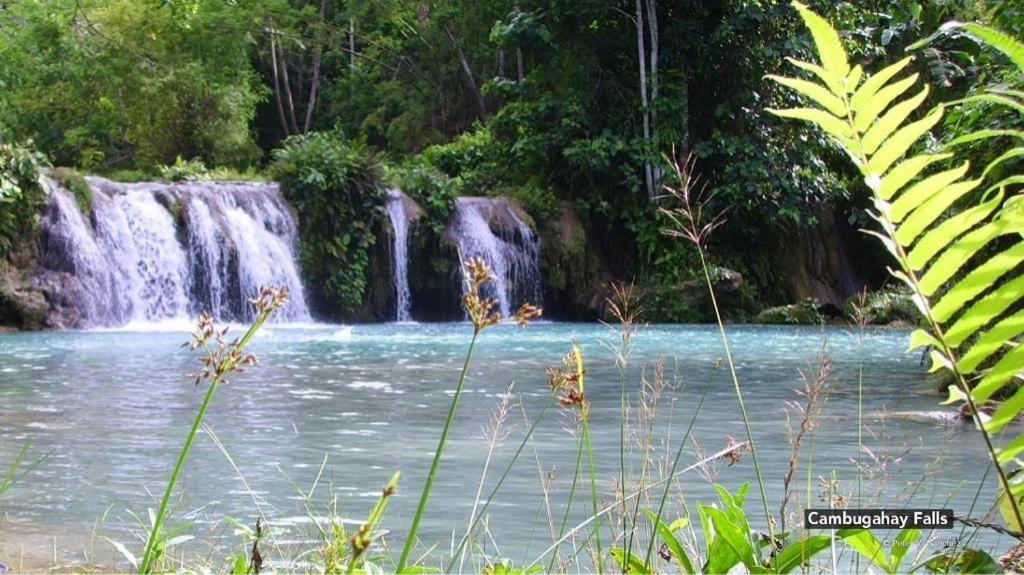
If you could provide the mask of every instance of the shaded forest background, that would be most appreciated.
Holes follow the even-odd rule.
[[[15,0],[0,2],[0,132],[4,142],[30,143],[55,164],[128,181],[209,173],[229,177],[295,179],[294,166],[318,165],[292,183],[313,196],[360,181],[359,195],[344,225],[319,230],[321,243],[335,242],[348,271],[332,280],[357,292],[339,297],[363,297],[369,236],[353,232],[369,228],[381,187],[398,184],[439,221],[458,195],[501,195],[516,198],[537,222],[557,222],[567,205],[584,221],[590,249],[599,252],[607,275],[651,287],[649,305],[659,319],[693,319],[672,288],[695,277],[696,255],[690,246],[665,239],[657,198],[667,155],[693,154],[713,210],[728,210],[727,221],[710,246],[718,264],[744,275],[743,289],[731,304],[740,319],[766,305],[814,297],[836,304],[866,284],[878,288],[885,282],[883,251],[857,233],[867,198],[847,160],[818,132],[765,115],[763,108],[798,106],[793,96],[763,79],[766,74],[789,70],[783,56],[810,52],[811,43],[788,2],[757,1],[447,0],[429,2],[386,0]],[[866,67],[903,55],[905,47],[952,19],[985,21],[1021,37],[1024,11],[1010,2],[881,0],[808,3],[846,33],[849,49]],[[936,100],[958,96],[979,83],[994,83],[989,58],[972,43],[952,38],[917,53],[913,66],[933,87]],[[951,135],[995,122],[998,113],[982,106],[951,113],[946,121]],[[983,159],[988,152],[980,145],[969,153]]]

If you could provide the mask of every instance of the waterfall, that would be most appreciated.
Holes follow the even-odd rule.
[[[463,259],[474,257],[483,258],[493,270],[496,280],[484,288],[486,296],[497,299],[502,316],[508,317],[523,303],[541,304],[542,293],[539,266],[540,242],[533,230],[523,221],[518,206],[509,200],[502,198],[459,197],[456,201],[453,219],[449,229],[456,239]]]
[[[395,290],[396,313],[394,318],[400,322],[412,320],[410,313],[411,299],[408,277],[408,234],[409,220],[406,210],[403,194],[398,190],[393,189],[388,191],[386,206],[387,212],[393,231],[392,265]]]
[[[51,200],[42,224],[44,233],[44,259],[37,280],[60,312],[59,323],[68,327],[97,327],[188,318],[206,309],[220,321],[248,321],[255,315],[247,301],[264,285],[289,287],[289,302],[274,315],[278,321],[301,321],[310,319],[295,261],[297,246],[297,230],[293,216],[275,184],[226,182],[168,184],[158,183],[122,184],[98,178],[87,178],[92,191],[92,214],[83,214],[71,193],[50,182]]]

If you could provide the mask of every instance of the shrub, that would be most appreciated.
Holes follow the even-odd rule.
[[[322,311],[334,315],[340,312],[354,312],[362,304],[368,281],[369,253],[375,241],[374,227],[381,214],[380,207],[384,204],[383,169],[377,156],[362,143],[348,141],[338,132],[319,132],[288,138],[281,148],[274,152],[270,172],[297,213],[300,228],[301,260],[310,285],[322,286]]]
[[[415,161],[391,170],[387,177],[388,181],[397,186],[404,192],[417,201],[426,211],[435,232],[439,234],[443,231],[444,224],[453,207],[457,195],[456,182],[438,169],[422,161]]]
[[[825,319],[816,302],[812,298],[803,302],[784,306],[772,307],[763,310],[755,317],[755,323],[765,324],[814,325],[824,323]]]
[[[24,144],[0,143],[0,255],[5,254],[15,240],[33,228],[45,203],[46,194],[43,171],[47,161],[44,155],[34,149],[32,142],[28,141]]]
[[[916,324],[922,320],[920,312],[914,303],[912,294],[905,287],[889,290],[883,290],[866,294],[862,302],[859,296],[855,296],[846,303],[843,310],[846,317],[856,320],[859,314],[868,324],[886,324],[898,321]]]
[[[208,168],[200,158],[195,158],[191,160],[185,160],[179,155],[174,164],[159,167],[160,178],[167,181],[176,182],[210,180]]]

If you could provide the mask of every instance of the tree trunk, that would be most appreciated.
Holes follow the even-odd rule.
[[[294,133],[299,133],[298,124],[296,120],[295,110],[289,78],[284,50],[282,46],[278,43],[277,47],[280,54],[280,65],[285,95],[286,97],[288,115],[291,124],[291,128]]]
[[[477,101],[481,116],[486,116],[486,108],[483,96],[479,89],[472,70],[465,53],[462,48],[458,45],[452,32],[447,23],[441,25],[452,47],[455,48],[467,80],[468,87]]]
[[[516,51],[517,77],[517,82],[522,83],[524,79],[524,68],[523,57],[521,49],[517,46]]]
[[[275,36],[272,32],[270,36],[271,63],[273,82],[273,89],[275,96],[275,101],[278,114],[284,135],[286,138],[291,135],[285,114],[282,99],[277,61]]]
[[[643,138],[646,145],[650,146],[650,118],[647,76],[647,63],[644,36],[644,17],[643,0],[635,0],[637,41],[640,81],[641,107],[642,105]],[[654,189],[652,168],[650,162],[645,160],[644,164],[645,186],[649,197],[653,198],[655,194]]]
[[[650,119],[651,137],[654,147],[658,148],[657,125],[658,74],[659,41],[659,35],[656,0],[645,0],[648,14],[649,47],[650,53],[649,65],[650,71]],[[663,170],[656,165],[652,167],[652,190],[657,193],[659,183],[663,174]]]
[[[354,26],[354,21],[351,17],[349,20],[349,48],[350,68],[350,72],[354,74],[356,72],[355,53]]]
[[[309,99],[306,111],[303,133],[309,132],[312,122],[320,80],[320,74],[323,46],[324,42],[323,39],[325,19],[326,0],[321,0],[320,6],[319,19],[321,30],[319,31],[317,44],[314,51],[312,69],[312,77],[310,89]]]

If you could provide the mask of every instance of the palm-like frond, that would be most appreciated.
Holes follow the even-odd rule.
[[[915,152],[942,118],[945,106],[923,109],[930,87],[918,87],[918,74],[905,74],[909,56],[868,77],[856,66],[851,68],[837,33],[826,21],[797,2],[793,2],[813,36],[822,64],[792,61],[797,67],[813,74],[814,79],[770,78],[806,97],[809,106],[802,108],[768,111],[779,116],[810,121],[826,132],[846,151],[861,171],[873,195],[874,216],[882,229],[874,232],[900,265],[892,273],[911,288],[928,327],[912,333],[911,347],[932,346],[933,369],[950,369],[957,383],[951,387],[951,399],[967,403],[998,467],[1003,491],[1012,493],[1016,502],[1024,495],[1024,473],[1012,481],[1007,465],[1021,466],[1018,456],[1024,451],[1024,435],[997,447],[993,435],[1024,410],[1024,388],[1017,385],[1024,366],[1024,346],[1017,343],[1024,331],[1024,197],[1007,198],[1008,186],[1024,182],[1024,176],[1009,176],[984,189],[983,183],[994,167],[1024,155],[1024,148],[1013,148],[992,162],[975,178],[967,161],[950,166],[947,161],[955,158],[957,146],[977,139],[1004,137],[1024,140],[1024,132],[1009,130],[984,130],[955,139],[939,150]],[[1024,67],[1024,45],[1002,33],[980,25],[953,23],[944,30],[960,29],[1004,52],[1018,67]],[[970,98],[1024,111],[1020,91],[987,91]],[[988,416],[976,406],[998,394],[1010,397]],[[1014,505],[1011,521],[1018,530],[1022,528],[1020,505]]]

